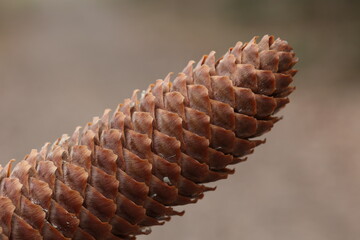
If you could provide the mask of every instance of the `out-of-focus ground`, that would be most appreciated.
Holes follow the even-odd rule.
[[[175,217],[163,227],[154,227],[151,235],[138,238],[143,240],[180,239],[225,239],[262,240],[266,239],[319,240],[354,240],[360,237],[360,147],[359,143],[360,125],[360,81],[359,77],[360,53],[360,32],[359,1],[264,1],[188,1],[118,1],[112,0],[96,1],[92,0],[62,1],[49,0],[19,1],[0,1],[0,156],[2,165],[12,158],[21,159],[33,148],[40,148],[43,143],[54,140],[64,133],[71,133],[77,125],[83,125],[108,107],[113,108],[136,88],[144,89],[153,81],[164,76],[170,71],[179,72],[191,58],[197,60],[203,55],[214,49],[221,55],[238,40],[247,41],[254,35],[273,34],[289,41],[294,48],[301,61],[295,67],[300,70],[295,79],[296,91],[291,97],[291,103],[280,114],[285,116],[267,136],[267,143],[257,149],[247,162],[236,165],[236,173],[227,180],[216,183],[218,188],[215,192],[207,193],[204,199],[195,205],[184,207],[186,213],[184,217]]]

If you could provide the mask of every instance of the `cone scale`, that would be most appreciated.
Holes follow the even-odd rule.
[[[297,60],[293,51],[286,41],[266,35],[258,42],[256,37],[247,43],[238,43],[219,59],[215,59],[215,52],[203,56],[196,66],[192,60],[171,82],[171,74],[149,86],[147,90],[140,93],[137,89],[131,98],[118,105],[115,111],[106,110],[101,118],[96,117],[83,128],[78,127],[71,136],[64,135],[51,144],[47,143],[40,151],[34,150],[16,165],[11,161],[5,166],[0,168],[0,239],[26,240],[81,239],[87,240],[134,239],[140,234],[149,234],[151,226],[163,224],[175,215],[183,215],[173,207],[195,203],[204,196],[204,192],[214,190],[205,184],[223,179],[235,171],[227,166],[246,160],[246,155],[251,154],[254,148],[265,141],[253,139],[269,131],[280,118],[273,116],[289,102],[288,96],[294,89],[290,84],[297,71],[292,69]]]

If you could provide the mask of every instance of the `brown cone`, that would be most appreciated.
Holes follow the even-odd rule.
[[[110,110],[106,110],[102,118],[95,118],[81,131],[78,127],[71,137],[64,135],[51,145],[47,144],[39,151],[34,150],[12,168],[12,160],[0,171],[0,239],[27,240],[43,239],[47,240],[60,239],[90,240],[99,239],[135,239],[136,235],[150,233],[150,226],[162,224],[174,215],[183,215],[171,207],[196,202],[204,196],[204,192],[215,190],[202,184],[226,178],[235,171],[226,167],[245,160],[245,156],[253,152],[254,147],[265,142],[252,139],[270,130],[279,118],[272,116],[289,102],[287,96],[295,89],[289,85],[296,71],[291,68],[297,61],[291,47],[285,41],[265,35],[258,44],[255,38],[243,45],[240,41],[216,62],[214,51],[204,56],[193,70],[193,61],[170,83],[171,73],[163,80],[158,80],[141,93],[140,100],[136,90],[131,99],[126,99],[110,116]]]

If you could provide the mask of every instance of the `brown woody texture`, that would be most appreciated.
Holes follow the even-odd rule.
[[[81,130],[77,127],[72,136],[64,135],[51,145],[47,143],[40,151],[34,150],[12,168],[13,159],[4,167],[0,167],[0,239],[44,239],[48,240],[63,239],[89,240],[100,239],[135,239],[137,235],[150,233],[150,226],[161,225],[172,216],[184,214],[173,209],[173,206],[195,203],[204,196],[204,192],[215,190],[203,184],[226,178],[235,171],[226,167],[246,160],[245,156],[253,152],[254,148],[265,141],[253,139],[269,131],[280,118],[272,116],[289,102],[287,97],[294,89],[290,84],[297,71],[292,69],[297,60],[293,51],[286,41],[266,35],[257,43],[256,37],[246,44],[239,42],[217,61],[214,52],[204,56],[194,68],[193,60],[170,82],[171,74],[151,85],[138,96],[138,90],[134,91],[132,98],[124,100],[111,115],[107,109],[101,118],[96,117]]]

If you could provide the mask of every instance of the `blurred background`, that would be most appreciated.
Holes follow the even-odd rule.
[[[12,0],[6,1],[0,0],[0,161],[3,165],[11,158],[21,159],[33,148],[40,148],[46,141],[53,141],[63,133],[72,133],[75,127],[91,120],[93,116],[101,115],[105,108],[113,108],[126,97],[130,97],[133,89],[144,89],[155,80],[163,77],[169,72],[179,72],[190,59],[197,60],[214,49],[220,57],[231,46],[239,40],[248,41],[255,35],[273,34],[287,40],[294,48],[300,61],[296,66],[299,71],[295,78],[297,89],[291,96],[291,103],[281,113],[284,117],[266,137],[268,142],[257,149],[247,162],[236,166],[236,173],[227,180],[216,183],[219,189],[206,195],[198,204],[185,207],[186,213],[184,217],[175,217],[163,227],[154,227],[152,234],[138,238],[142,240],[180,239],[195,240],[235,239],[252,240],[276,239],[309,240],[352,240],[360,238],[360,148],[358,140],[360,132],[360,81],[359,77],[360,51],[360,1],[308,0],[272,1],[268,0],[250,1],[238,0],[207,1],[83,0]]]

